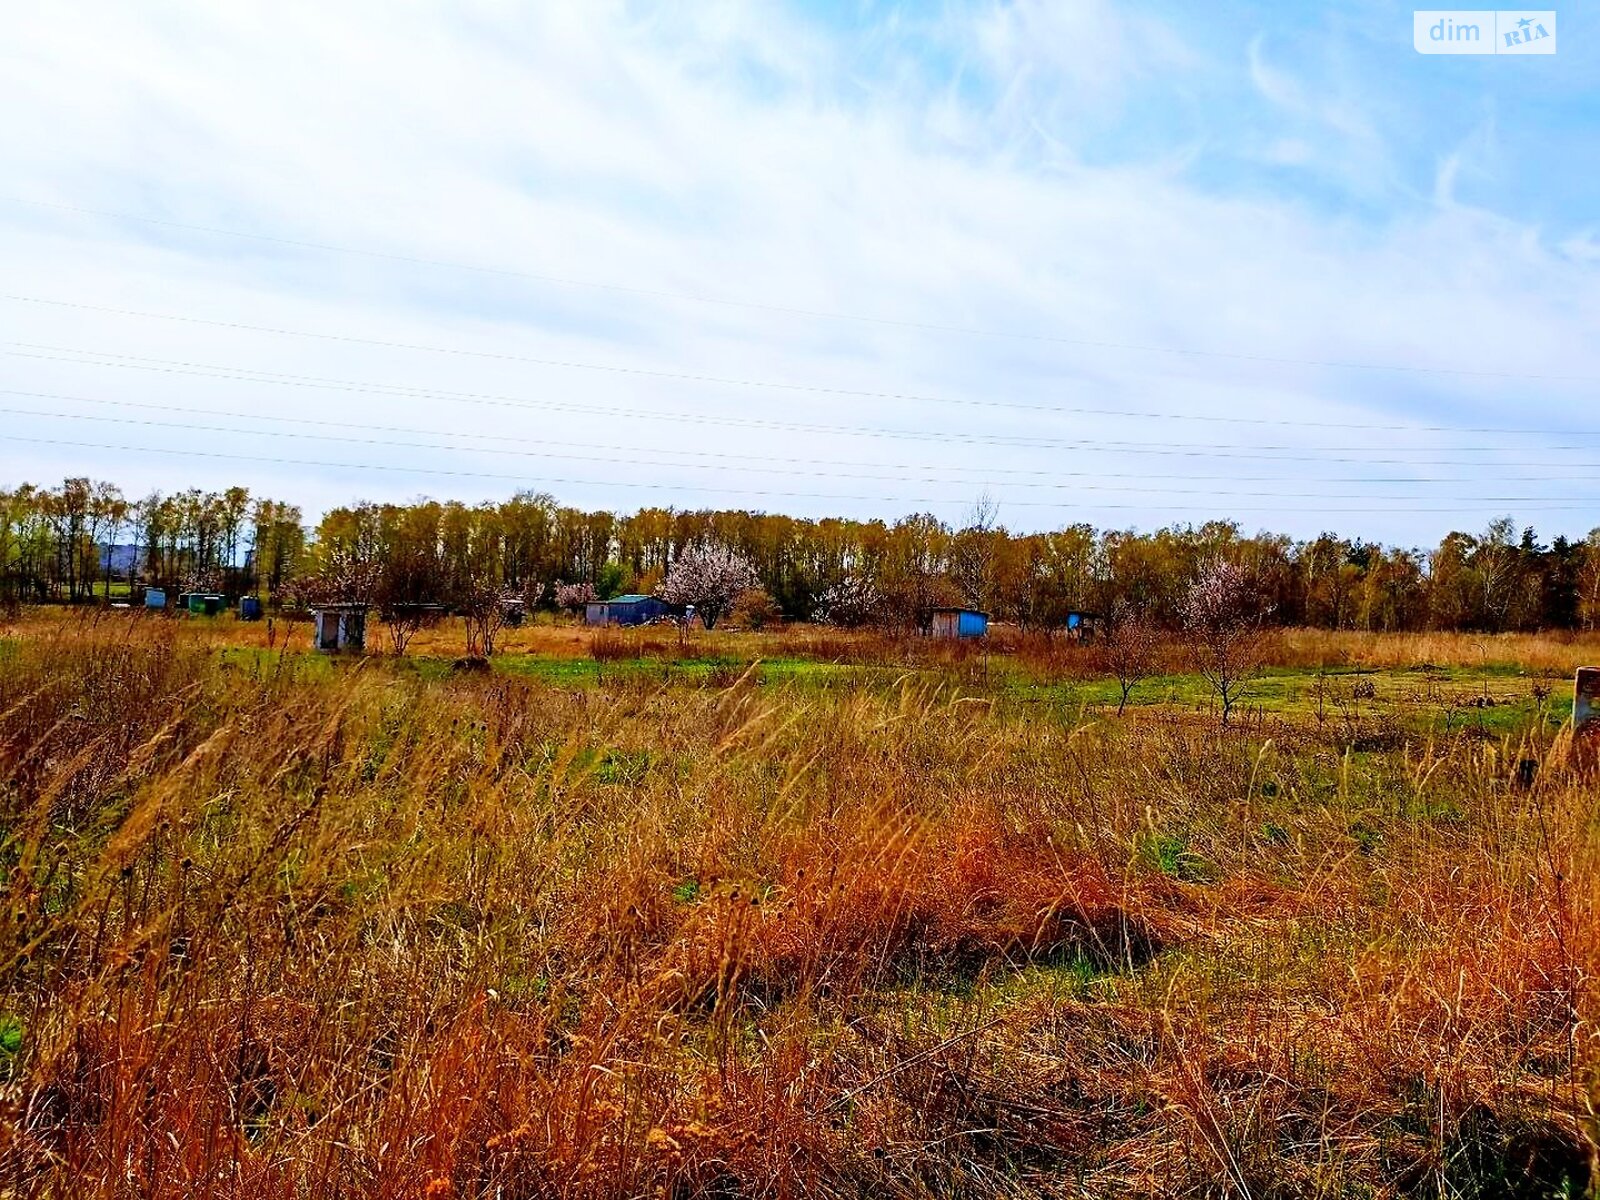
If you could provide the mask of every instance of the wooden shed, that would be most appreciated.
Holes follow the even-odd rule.
[[[974,609],[950,607],[933,609],[930,635],[936,638],[980,638],[986,636],[988,623],[988,614]]]
[[[327,604],[312,609],[314,632],[313,646],[316,650],[330,653],[347,651],[358,653],[363,652],[367,605],[352,603]]]

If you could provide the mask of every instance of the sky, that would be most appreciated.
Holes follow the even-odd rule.
[[[1592,3],[1558,9],[1555,56],[1420,56],[1412,45],[1412,10],[1388,3],[828,2],[566,3],[62,3],[10,0],[0,14],[0,487],[86,474],[143,493],[239,485],[318,511],[357,500],[496,499],[529,489],[589,508],[712,507],[888,519],[923,510],[960,525],[985,497],[1013,531],[1076,524],[1142,529],[1218,518],[1302,537],[1325,530],[1423,546],[1509,513],[1545,536],[1600,526],[1600,93],[1600,15]]]

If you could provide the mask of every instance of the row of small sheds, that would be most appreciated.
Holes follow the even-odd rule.
[[[586,624],[604,626],[608,625],[635,626],[651,623],[669,615],[673,610],[658,597],[641,594],[626,594],[608,600],[588,602],[585,611]],[[929,633],[936,638],[955,639],[982,638],[988,634],[989,614],[980,610],[962,607],[942,607],[933,610]],[[1069,637],[1083,638],[1091,635],[1097,623],[1096,614],[1074,610],[1066,616],[1065,631]]]
[[[221,593],[192,591],[177,594],[174,610],[200,616],[217,616],[228,608],[228,598]],[[248,595],[240,598],[237,607],[237,615],[244,620],[260,620],[264,612],[260,596]],[[168,604],[167,590],[153,587],[143,589],[142,605],[146,610],[165,611]]]
[[[313,608],[314,646],[323,651],[361,650],[364,646],[367,605],[352,603],[335,603]],[[671,607],[658,597],[642,594],[627,594],[586,604],[585,620],[588,625],[639,626],[674,615]],[[986,637],[990,616],[981,610],[959,607],[943,607],[933,610],[929,634],[938,639],[966,639]],[[227,607],[227,598],[218,593],[189,592],[178,595],[176,609],[193,615],[218,616]],[[1067,615],[1066,630],[1069,637],[1090,637],[1098,620],[1094,613],[1074,612]],[[243,620],[259,620],[263,615],[262,601],[255,595],[240,598],[237,615]],[[147,609],[164,610],[168,601],[163,589],[147,588],[143,599]],[[416,606],[443,613],[441,605]]]
[[[930,633],[932,637],[951,639],[981,638],[987,635],[989,622],[988,614],[979,610],[955,607],[933,609]],[[1082,611],[1072,611],[1067,614],[1062,630],[1069,639],[1083,640],[1093,636],[1099,624],[1098,614]]]

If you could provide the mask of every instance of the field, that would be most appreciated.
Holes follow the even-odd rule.
[[[981,648],[800,628],[754,633],[599,633],[541,622],[507,632],[489,669],[460,661],[460,629],[425,630],[405,654],[336,661],[309,654],[306,626],[34,611],[0,628],[0,813],[7,929],[0,955],[0,1191],[35,1197],[1058,1196],[1575,1197],[1590,1194],[1596,1133],[1597,767],[1569,727],[1572,667],[1600,661],[1600,639],[1285,633],[1229,728],[1176,645],[1117,716],[1118,689],[1084,648],[1003,635]]]

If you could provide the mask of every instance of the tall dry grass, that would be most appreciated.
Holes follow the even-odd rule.
[[[1373,668],[1406,668],[1425,665],[1452,667],[1508,666],[1539,674],[1571,675],[1576,667],[1600,664],[1600,634],[1556,631],[1499,634],[1442,632],[1384,634],[1377,636],[1350,631],[1303,630],[1286,631],[1282,641],[1282,665],[1315,666],[1349,665]]]
[[[818,692],[756,685],[672,689],[633,677],[575,692],[496,673],[427,681],[376,659],[319,671],[292,655],[232,667],[183,625],[125,622],[73,627],[0,645],[0,807],[7,929],[0,957],[1,1187],[18,1196],[345,1196],[1542,1195],[1585,1186],[1594,1141],[1595,775],[1564,741],[1413,743],[1359,757],[1302,730],[1263,739],[1141,719],[1073,726],[993,705],[952,672]],[[1531,755],[1544,763],[1531,790],[1512,785],[1514,761]]]

